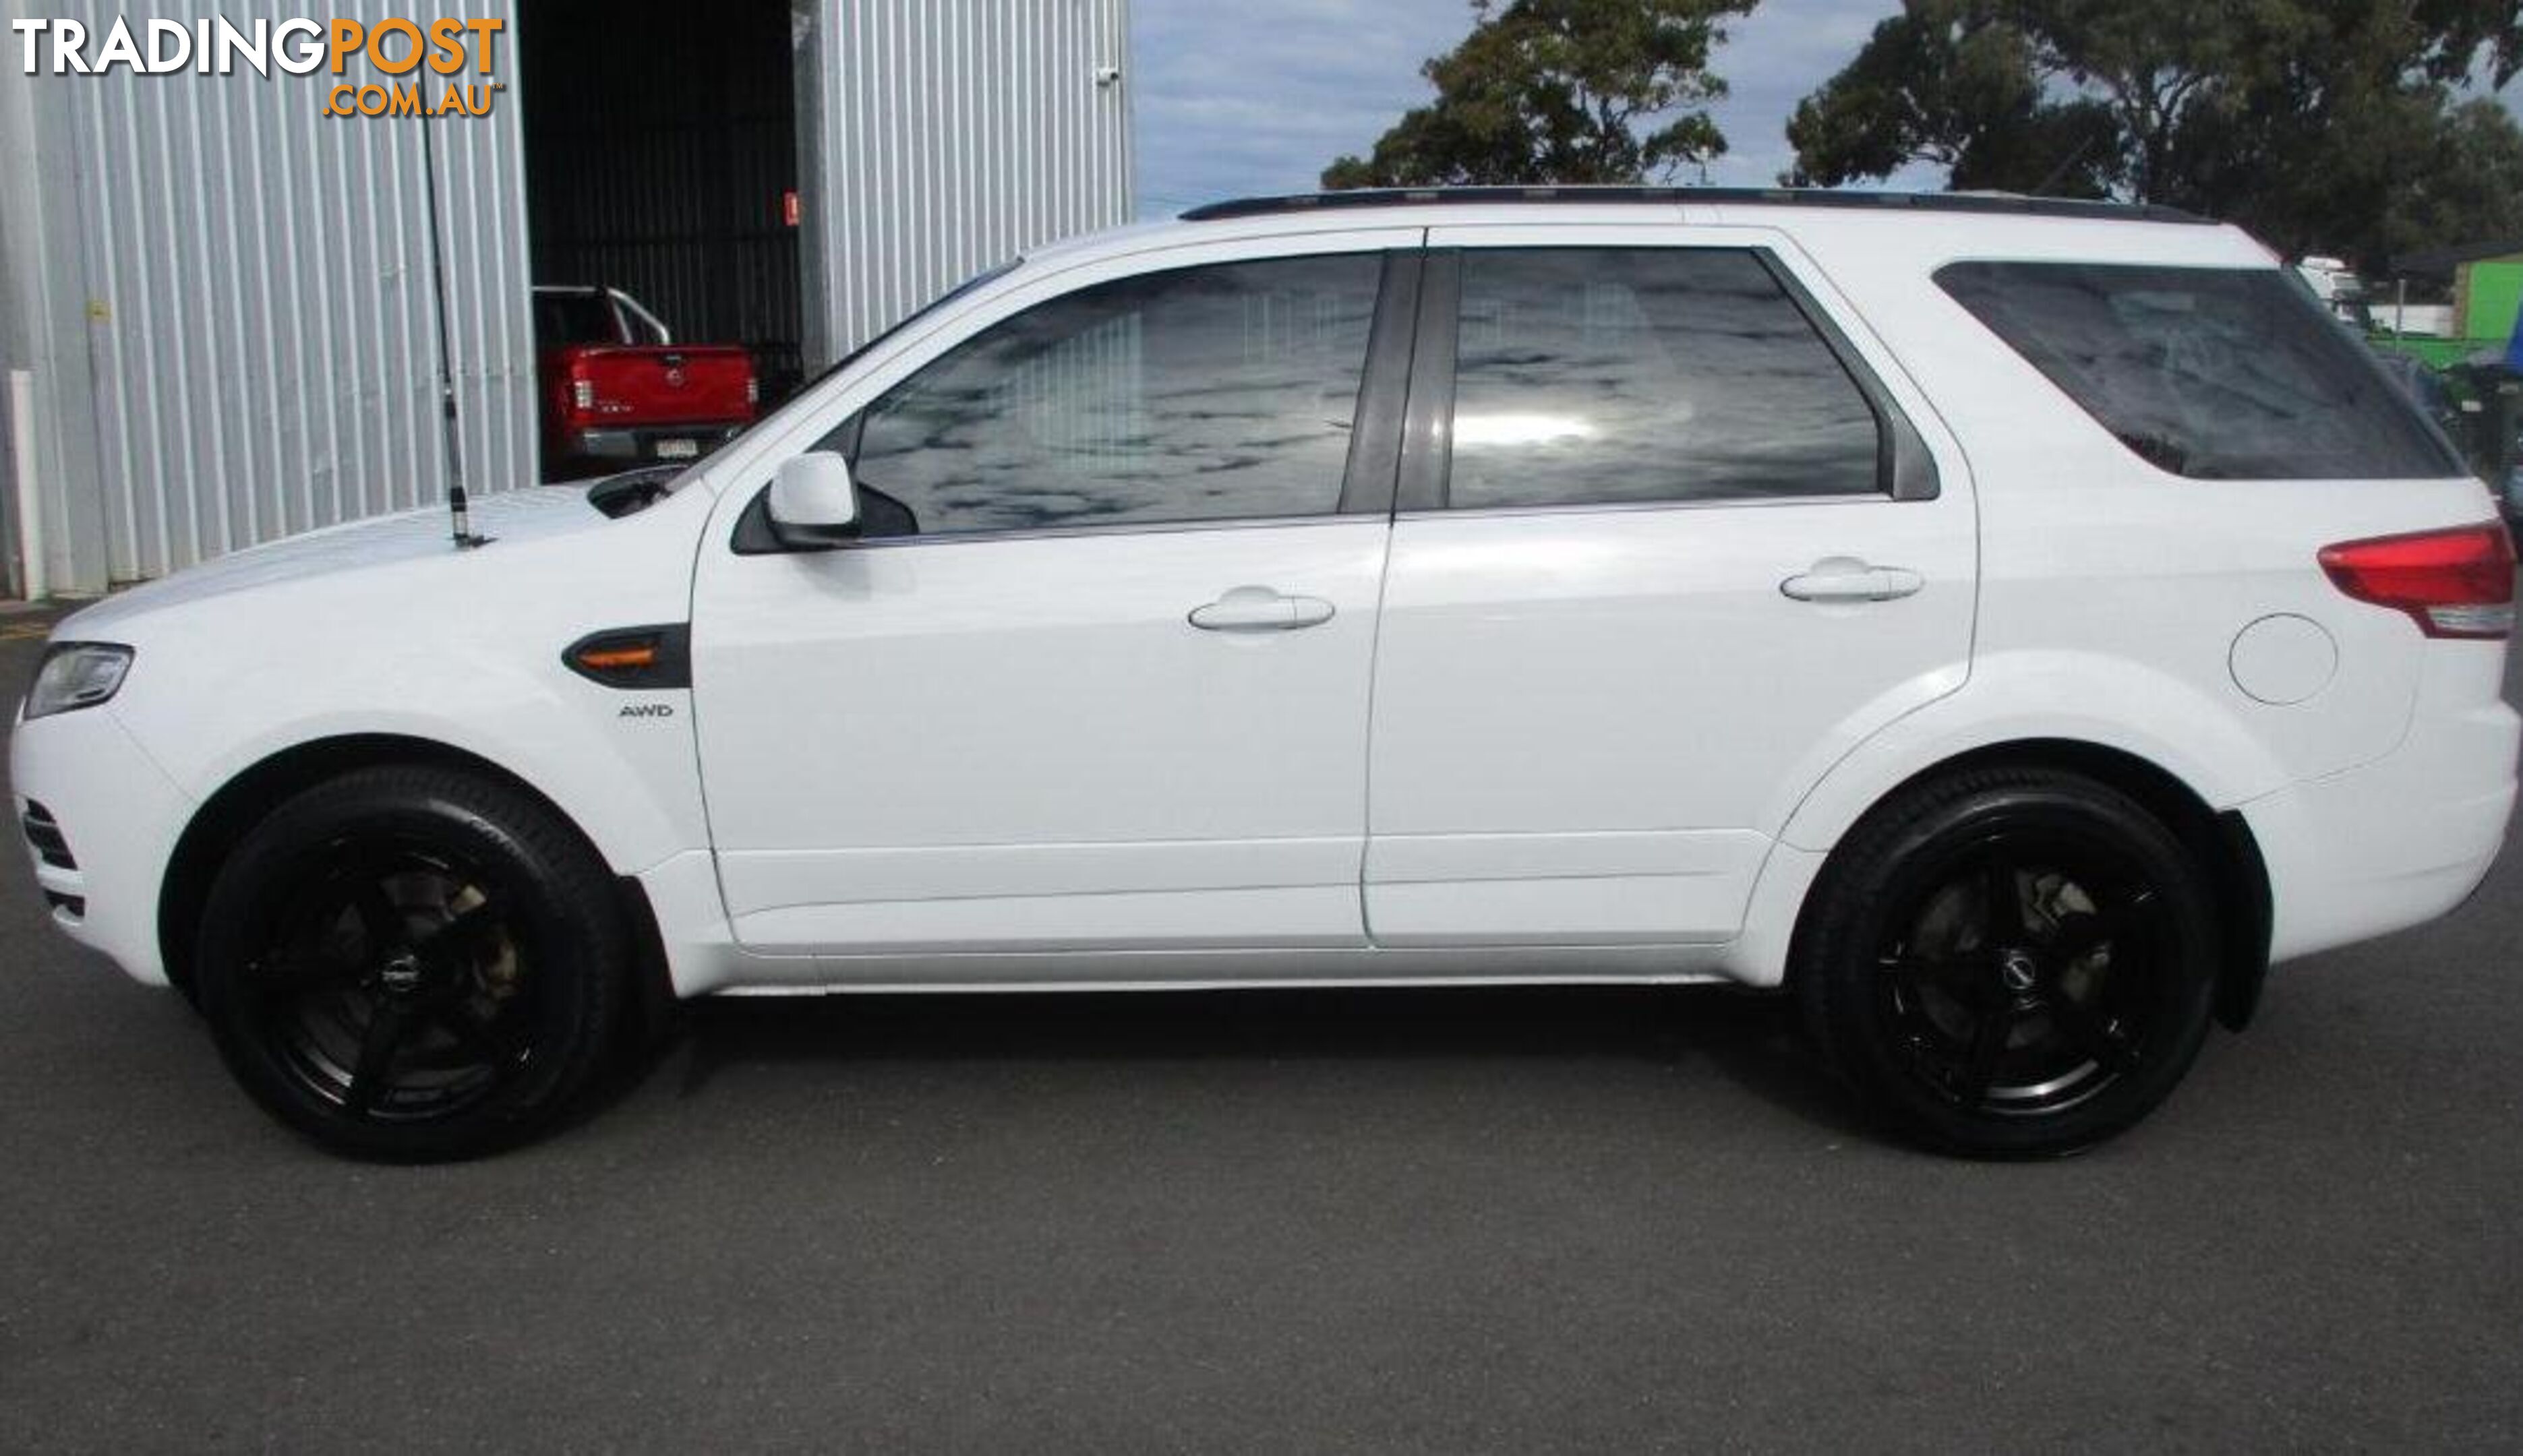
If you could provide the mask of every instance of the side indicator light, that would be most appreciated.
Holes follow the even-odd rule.
[[[587,647],[580,649],[575,656],[578,665],[593,672],[605,673],[652,669],[657,663],[659,654],[655,644],[651,642],[635,645]]]
[[[562,650],[562,663],[575,674],[605,686],[634,690],[646,690],[690,687],[690,679],[688,625],[674,624],[605,630],[585,636]]]

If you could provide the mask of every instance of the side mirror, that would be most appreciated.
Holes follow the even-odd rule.
[[[858,534],[858,502],[847,460],[837,452],[808,451],[782,462],[776,470],[767,504],[768,523],[777,541],[791,549],[823,549],[854,540]]]

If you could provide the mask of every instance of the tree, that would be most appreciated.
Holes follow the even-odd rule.
[[[1824,185],[1881,176],[1913,161],[1946,165],[1953,186],[2162,202],[2240,221],[2278,247],[2376,260],[2404,236],[2423,197],[2429,225],[2460,231],[2494,224],[2499,188],[2523,179],[2511,170],[2465,182],[2455,167],[2509,165],[2523,137],[2498,107],[2495,116],[2458,105],[2454,85],[2482,72],[2500,86],[2523,68],[2523,8],[2504,0],[1908,0],[1841,71],[1799,105],[1786,129],[1798,160],[1785,181]],[[2454,212],[2451,199],[2470,199],[2468,213]]]
[[[2394,256],[2423,249],[2523,237],[2523,130],[2503,106],[2492,100],[2473,99],[2445,115],[2434,145],[2441,151],[2436,164],[2413,177],[2385,219],[2382,244]]]
[[[1472,184],[1637,182],[1721,155],[1727,144],[1703,105],[1726,95],[1725,81],[1707,69],[1711,52],[1725,37],[1723,19],[1750,13],[1758,0],[1509,0],[1501,9],[1489,0],[1473,0],[1474,29],[1455,49],[1425,62],[1421,71],[1438,89],[1435,102],[1409,111],[1376,142],[1369,157],[1342,156],[1322,173],[1325,188]]]

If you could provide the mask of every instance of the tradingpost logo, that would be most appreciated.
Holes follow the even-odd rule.
[[[119,17],[102,30],[69,19],[13,19],[22,70],[27,75],[168,74],[304,76],[328,73],[333,81],[324,94],[322,114],[328,117],[390,117],[485,116],[507,83],[496,77],[499,39],[507,23],[499,19],[380,20],[321,19],[255,20],[242,24],[213,16],[191,22],[153,18],[135,24]]]

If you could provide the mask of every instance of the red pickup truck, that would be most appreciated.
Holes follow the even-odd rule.
[[[545,469],[552,478],[698,458],[752,420],[758,404],[758,385],[749,352],[740,347],[677,345],[663,322],[619,289],[591,286],[536,286],[534,300]]]

